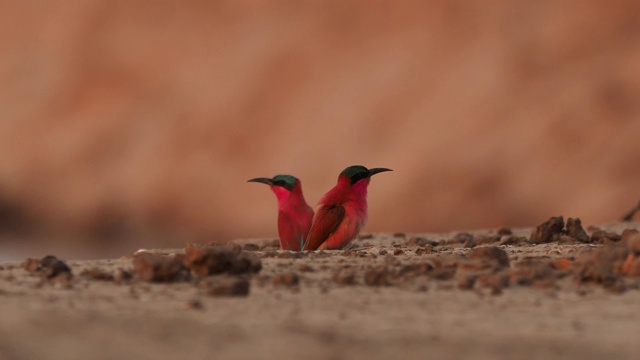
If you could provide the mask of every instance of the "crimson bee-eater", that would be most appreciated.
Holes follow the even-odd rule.
[[[292,175],[277,175],[272,178],[256,178],[248,180],[248,182],[259,182],[269,185],[271,189],[276,195],[278,203],[278,229],[281,249],[297,251],[301,249],[311,225],[314,213],[313,209],[306,203],[302,191],[301,181]]]
[[[357,235],[367,219],[367,188],[370,181],[370,177],[378,173],[393,170],[385,168],[378,168],[368,169],[363,166],[356,165],[348,167],[342,171],[338,178],[337,185],[324,195],[320,202],[321,206],[314,220],[302,250],[331,249],[341,249],[351,242]]]

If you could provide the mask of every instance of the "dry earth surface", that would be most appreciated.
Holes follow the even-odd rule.
[[[65,261],[52,257],[0,264],[0,292],[2,320],[0,324],[0,358],[5,359],[136,359],[167,358],[282,359],[386,359],[391,358],[502,359],[599,359],[603,358],[636,359],[640,317],[638,313],[640,263],[637,259],[640,238],[633,229],[640,229],[640,222],[619,223],[587,228],[585,232],[576,220],[553,218],[536,229],[497,229],[464,233],[434,234],[363,234],[345,250],[296,253],[277,250],[273,240],[237,240],[225,246],[188,244],[184,250],[142,250],[118,259]]]

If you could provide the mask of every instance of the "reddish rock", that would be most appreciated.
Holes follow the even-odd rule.
[[[498,247],[492,246],[485,247],[479,247],[474,249],[470,251],[468,255],[469,259],[474,260],[479,260],[497,268],[502,268],[509,267],[509,258],[507,253],[502,249]]]
[[[147,253],[141,253],[133,257],[134,272],[138,278],[144,281],[155,282],[170,282],[187,281],[191,278],[189,270],[184,265],[180,259],[174,256],[166,256]]]
[[[624,273],[623,269],[630,253],[629,250],[622,246],[606,246],[581,255],[576,261],[573,268],[574,277],[580,282],[592,282],[604,285],[606,287],[611,287],[616,285],[620,280],[620,275]]]
[[[589,243],[591,239],[582,226],[581,220],[578,218],[568,218],[566,225],[566,231],[568,236],[575,239],[580,242],[585,243]]]
[[[531,234],[529,242],[534,244],[547,243],[554,241],[557,241],[562,233],[564,226],[564,221],[562,215],[557,217],[552,217],[545,222],[537,226],[535,230]]]
[[[567,270],[572,269],[570,268],[574,265],[573,264],[569,259],[564,258],[560,259],[559,259],[552,262],[551,265],[554,269]]]
[[[237,257],[234,265],[229,272],[234,274],[251,273],[257,273],[261,271],[262,267],[262,263],[259,257],[253,253],[244,251],[242,251]]]
[[[262,267],[261,261],[254,253],[242,251],[238,254],[228,247],[222,246],[203,246],[195,244],[187,244],[185,248],[186,255],[185,261],[186,266],[199,276],[204,276],[225,273],[234,274],[251,273],[255,273],[260,271]]]
[[[70,279],[72,278],[72,274],[71,270],[65,262],[52,255],[48,255],[39,260],[35,259],[29,258],[23,262],[23,268],[33,274],[40,274],[44,278],[50,280],[57,278],[63,278]]]
[[[223,246],[204,246],[187,243],[185,249],[186,253],[185,262],[188,268],[190,268],[196,275],[203,276],[222,273],[229,271],[234,268],[237,257],[235,252],[227,247]]]

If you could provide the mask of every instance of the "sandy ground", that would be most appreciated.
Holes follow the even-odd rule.
[[[439,242],[434,246],[426,244],[415,234],[378,234],[357,239],[350,250],[296,254],[271,249],[258,240],[237,241],[244,249],[260,258],[263,267],[259,273],[241,275],[251,286],[247,296],[209,296],[202,279],[163,283],[145,282],[135,276],[131,281],[98,280],[94,277],[81,275],[84,270],[95,268],[111,275],[117,268],[133,272],[132,256],[106,260],[66,261],[74,276],[69,282],[51,281],[29,272],[18,262],[0,264],[0,295],[2,320],[0,324],[0,359],[149,359],[153,358],[230,359],[375,359],[402,358],[485,359],[599,359],[603,358],[638,359],[637,335],[640,331],[638,278],[625,277],[622,291],[591,283],[579,284],[572,275],[553,276],[553,284],[524,286],[512,283],[497,288],[477,283],[467,290],[460,279],[461,265],[474,270],[466,261],[472,251],[496,244],[477,245],[474,250],[453,242],[457,233],[447,234],[419,234],[423,238]],[[575,260],[604,246],[597,244],[566,244],[552,242],[543,244],[497,245],[509,255],[509,263],[503,271],[511,271],[527,259],[555,262],[559,259]],[[457,259],[458,274],[446,276],[446,266],[438,267],[448,259]],[[640,229],[639,222],[600,227],[618,233],[627,228]],[[185,251],[178,249],[149,251],[165,258]],[[496,233],[496,229],[471,233],[475,239],[488,238]],[[513,230],[513,236],[529,235],[531,229]],[[436,267],[416,271],[422,263]],[[232,278],[226,274],[207,278]]]

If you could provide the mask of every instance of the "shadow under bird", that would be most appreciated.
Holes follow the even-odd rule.
[[[342,171],[338,178],[337,185],[324,195],[320,202],[321,206],[316,215],[302,250],[331,249],[341,249],[350,243],[358,234],[367,219],[367,189],[372,175],[393,170],[385,168],[378,168],[368,169],[363,166],[357,165],[348,167]]]
[[[256,178],[248,180],[248,182],[257,182],[269,185],[271,189],[277,197],[278,205],[278,229],[281,249],[297,251],[301,249],[311,225],[314,214],[313,210],[305,201],[300,180],[293,176],[289,175],[277,175],[272,178]]]

